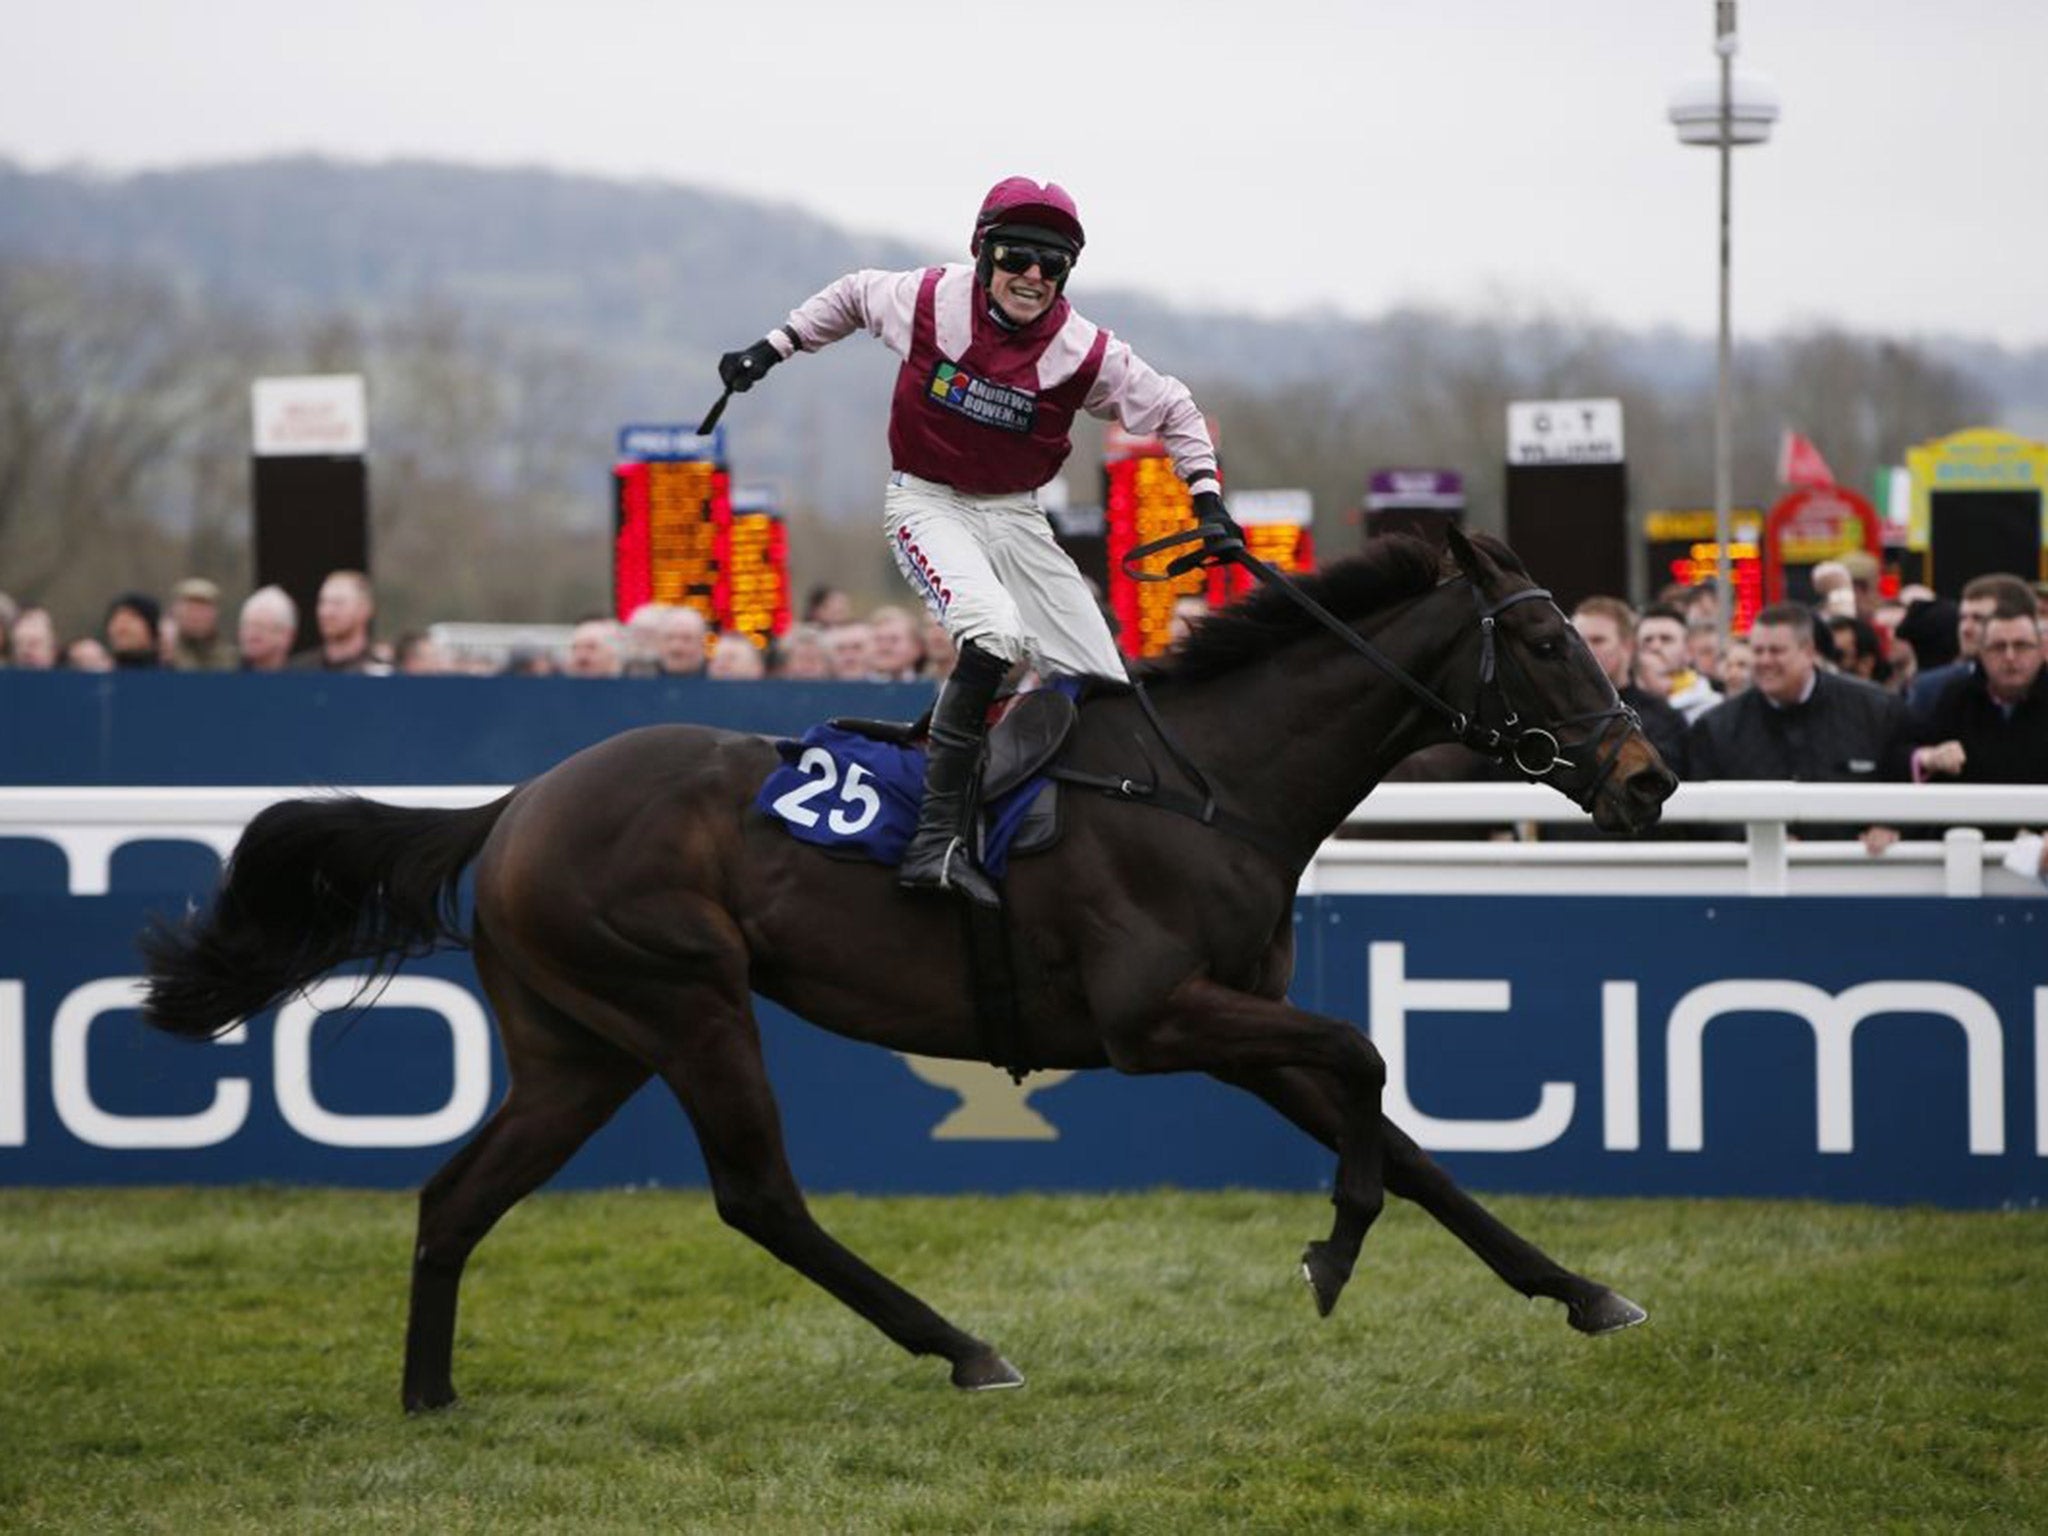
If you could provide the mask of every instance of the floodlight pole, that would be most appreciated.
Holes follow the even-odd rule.
[[[1717,554],[1716,571],[1719,655],[1728,655],[1733,621],[1732,561],[1731,332],[1731,289],[1732,81],[1733,59],[1738,47],[1736,32],[1736,0],[1716,0],[1716,50],[1719,60],[1719,303],[1714,474]]]

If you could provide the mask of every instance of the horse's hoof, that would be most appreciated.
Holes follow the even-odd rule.
[[[1021,1388],[1024,1384],[1023,1374],[992,1349],[956,1362],[953,1367],[950,1380],[955,1387],[967,1391],[991,1391]]]
[[[452,1386],[424,1392],[410,1392],[405,1395],[403,1405],[406,1414],[411,1415],[442,1411],[456,1406],[460,1400]]]
[[[1601,1288],[1590,1300],[1568,1304],[1568,1320],[1574,1329],[1590,1336],[1604,1335],[1638,1325],[1648,1320],[1645,1309],[1611,1289]]]
[[[1351,1266],[1339,1264],[1330,1254],[1330,1244],[1317,1239],[1308,1243],[1301,1262],[1301,1273],[1312,1292],[1319,1315],[1326,1318],[1331,1314],[1351,1274]]]

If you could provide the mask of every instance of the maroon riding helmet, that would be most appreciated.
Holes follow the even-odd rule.
[[[996,183],[983,198],[970,242],[970,253],[977,257],[977,268],[982,287],[988,286],[990,261],[984,253],[985,238],[998,232],[1021,243],[1056,246],[1077,257],[1085,243],[1085,235],[1074,200],[1059,184],[1048,182],[1042,184],[1025,177],[1013,176]],[[1056,286],[1064,287],[1064,276]]]

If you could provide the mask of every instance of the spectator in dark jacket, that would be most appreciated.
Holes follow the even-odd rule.
[[[1974,667],[1944,688],[1921,735],[1924,743],[1912,754],[1915,779],[1951,779],[1967,783],[2048,783],[2048,678],[2038,621],[2032,613],[2001,610],[1983,624]]]
[[[1906,779],[1910,745],[1903,700],[1861,680],[1823,672],[1818,668],[1810,613],[1797,604],[1778,604],[1760,612],[1751,632],[1753,687],[1705,714],[1690,727],[1687,742],[1691,779],[1780,779],[1807,782],[1874,782]]]
[[[1921,656],[1921,667],[1908,696],[1909,709],[1917,726],[1924,732],[1936,703],[1950,683],[1971,674],[1984,626],[1995,612],[2038,611],[2038,605],[2028,584],[2017,576],[1995,573],[1978,576],[1965,585],[1957,616],[1954,659],[1938,666],[1930,664],[1927,657]]]

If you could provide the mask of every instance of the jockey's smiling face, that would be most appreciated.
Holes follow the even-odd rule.
[[[1019,325],[1027,325],[1039,318],[1050,308],[1057,296],[1056,284],[1046,278],[1037,266],[1033,265],[1024,274],[1015,274],[996,268],[990,274],[989,292],[992,299],[1012,321]]]

